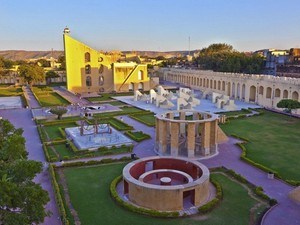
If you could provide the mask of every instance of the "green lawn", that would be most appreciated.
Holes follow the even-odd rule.
[[[55,92],[54,93],[51,87],[48,87],[44,86],[46,87],[32,87],[32,89],[34,93],[38,99],[39,103],[44,107],[54,106],[63,105],[67,105],[71,103],[65,99],[61,96]]]
[[[227,134],[235,134],[251,141],[245,145],[247,149],[247,157],[255,161],[276,171],[286,179],[300,180],[300,163],[299,165],[300,156],[299,152],[300,148],[300,143],[299,139],[300,135],[300,119],[295,118],[267,111],[264,111],[264,115],[233,120],[228,123],[220,126]]]
[[[147,139],[150,139],[151,137],[150,135],[146,134],[141,131],[137,131],[133,132],[132,131],[128,131],[124,133],[130,138],[138,142],[140,142]]]
[[[150,113],[151,114],[139,114],[132,116],[132,118],[137,120],[138,121],[143,123],[149,126],[155,126],[155,119],[154,114]]]
[[[2,97],[17,96],[22,95],[23,92],[21,87],[0,87],[0,97]]]
[[[94,114],[94,117],[99,118],[104,118],[117,116],[121,115],[125,115],[129,113],[134,113],[147,112],[143,110],[135,107],[127,106],[123,106],[125,107],[121,107],[119,108],[123,111],[110,112],[104,113],[100,113]]]
[[[116,176],[120,175],[125,163],[117,163],[91,167],[73,168],[67,168],[64,170],[67,183],[72,204],[78,213],[81,223],[85,225],[105,224],[114,225],[174,225],[222,225],[226,224],[235,225],[241,225],[248,224],[249,218],[249,211],[257,202],[248,196],[247,190],[235,182],[220,174],[214,174],[213,177],[221,183],[224,193],[224,198],[220,205],[209,214],[202,217],[196,216],[189,218],[164,219],[145,216],[128,211],[117,205],[111,198],[109,192],[109,187],[111,182]]]
[[[50,139],[50,140],[59,139],[64,139],[64,138],[59,130],[59,128],[63,128],[72,127],[78,126],[75,122],[71,122],[69,123],[65,123],[53,125],[45,126],[43,128],[47,133]]]

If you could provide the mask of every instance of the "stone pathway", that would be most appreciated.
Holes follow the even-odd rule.
[[[30,88],[27,86],[23,86],[22,89],[26,99],[27,99],[29,106],[29,108],[39,108],[41,107],[37,100],[36,99]]]
[[[61,87],[53,87],[53,90],[66,99],[71,103],[74,104],[78,104],[78,102],[81,106],[84,105],[91,104],[88,100],[81,98],[80,98],[74,94],[70,92],[66,89]]]

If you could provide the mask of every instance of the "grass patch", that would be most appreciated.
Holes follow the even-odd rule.
[[[202,224],[206,225],[210,224],[219,225],[223,224],[240,225],[249,224],[249,211],[257,202],[248,195],[247,190],[240,185],[221,174],[212,174],[213,178],[219,182],[223,188],[224,198],[220,205],[210,213],[206,214],[204,217],[198,216],[187,218],[167,219],[169,218],[154,218],[130,212],[117,205],[112,199],[109,194],[109,188],[111,183],[114,178],[121,174],[123,168],[126,163],[117,163],[98,166],[75,168],[68,168],[64,169],[66,179],[72,204],[78,213],[81,223],[87,225],[99,224],[99,220],[103,224],[118,225],[116,224],[131,225],[193,225]]]
[[[43,126],[43,128],[46,132],[51,141],[52,140],[64,139],[64,138],[59,130],[59,128],[75,127],[78,126],[75,122],[68,122],[70,123],[65,123],[53,125]]]
[[[250,141],[245,144],[247,151],[247,157],[252,160],[277,172],[286,179],[295,180],[300,180],[300,173],[299,175],[300,166],[299,162],[300,158],[299,152],[300,146],[299,138],[300,134],[300,121],[299,119],[264,110],[262,115],[256,117],[252,117],[232,120],[220,127],[229,135],[232,134],[237,134],[241,137],[245,138]]]
[[[125,132],[126,135],[132,139],[138,142],[140,142],[147,139],[150,139],[151,137],[150,135],[146,134],[141,131],[131,132],[133,131],[129,131]]]
[[[151,127],[155,126],[155,117],[153,113],[148,113],[150,114],[139,114],[133,115],[130,117],[148,126],[152,126]]]
[[[53,91],[51,87],[32,87],[32,90],[37,99],[41,106],[45,107],[63,105],[67,105],[71,103],[57,93]]]
[[[23,93],[22,88],[20,87],[6,87],[4,88],[0,87],[0,97],[18,96],[22,95]]]

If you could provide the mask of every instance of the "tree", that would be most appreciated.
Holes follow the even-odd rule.
[[[298,100],[286,99],[282,99],[281,101],[277,103],[277,107],[280,108],[288,109],[287,110],[290,114],[291,112],[291,110],[300,108],[300,102],[296,101]]]
[[[63,116],[66,112],[67,114],[67,109],[64,107],[54,107],[56,108],[52,108],[50,111],[51,113],[57,115],[59,120],[62,118],[62,114]]]
[[[47,83],[47,84],[51,83],[51,78],[56,78],[60,76],[54,71],[52,70],[48,71],[47,71],[45,75]]]
[[[196,59],[196,63],[203,69],[205,69],[222,72],[245,73],[257,74],[262,72],[264,64],[264,58],[256,54],[251,55],[247,55],[244,53],[239,52],[234,50],[232,46],[227,44],[213,44],[208,47],[201,50],[198,57]]]
[[[66,64],[65,57],[66,56],[62,55],[58,57],[58,62],[61,63],[60,68],[58,69],[65,70],[66,68]]]
[[[37,224],[43,222],[45,216],[49,215],[49,212],[45,212],[44,205],[50,200],[47,192],[41,188],[40,184],[36,184],[32,180],[36,175],[42,171],[42,163],[27,159],[28,152],[27,154],[25,147],[25,139],[22,137],[23,129],[15,129],[13,125],[7,120],[1,119],[0,122],[0,196],[0,223],[8,225],[28,225],[33,223]]]
[[[26,82],[31,85],[33,83],[31,82],[36,82],[43,81],[45,77],[44,70],[44,69],[39,66],[35,65],[25,64],[22,65],[21,64],[18,70],[20,77],[23,77]]]
[[[37,65],[43,67],[50,67],[51,65],[50,66],[50,61],[48,61],[45,59],[41,59],[37,60]]]

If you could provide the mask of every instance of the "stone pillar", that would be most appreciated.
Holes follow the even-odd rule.
[[[180,123],[180,134],[185,134],[185,123]],[[180,112],[179,115],[179,119],[181,120],[185,120],[185,114],[186,116],[185,112]]]
[[[167,131],[166,133],[167,126],[167,122],[163,120],[159,120],[159,144],[158,142],[159,148],[159,153],[162,153],[160,154],[165,155],[167,148]]]
[[[194,122],[195,120],[199,120],[199,113],[195,112],[193,114],[193,118]],[[199,136],[199,131],[198,133],[199,127],[199,123],[197,123],[195,124],[196,136]]]
[[[188,157],[194,157],[195,155],[195,123],[188,123],[187,130],[187,147]]]
[[[204,123],[203,124],[202,130],[202,134],[201,151],[203,156],[209,155],[210,151],[210,122],[206,122]]]
[[[171,122],[170,127],[171,127],[170,131],[171,135],[171,156],[176,156],[174,157],[178,156],[179,138],[179,128],[180,124],[177,122]]]
[[[211,150],[210,148],[210,153],[213,154],[216,152],[217,148],[217,133],[218,125],[217,120],[210,122],[210,146]]]
[[[159,128],[160,120],[157,118],[154,119],[156,120],[155,127],[155,150],[159,152]]]

